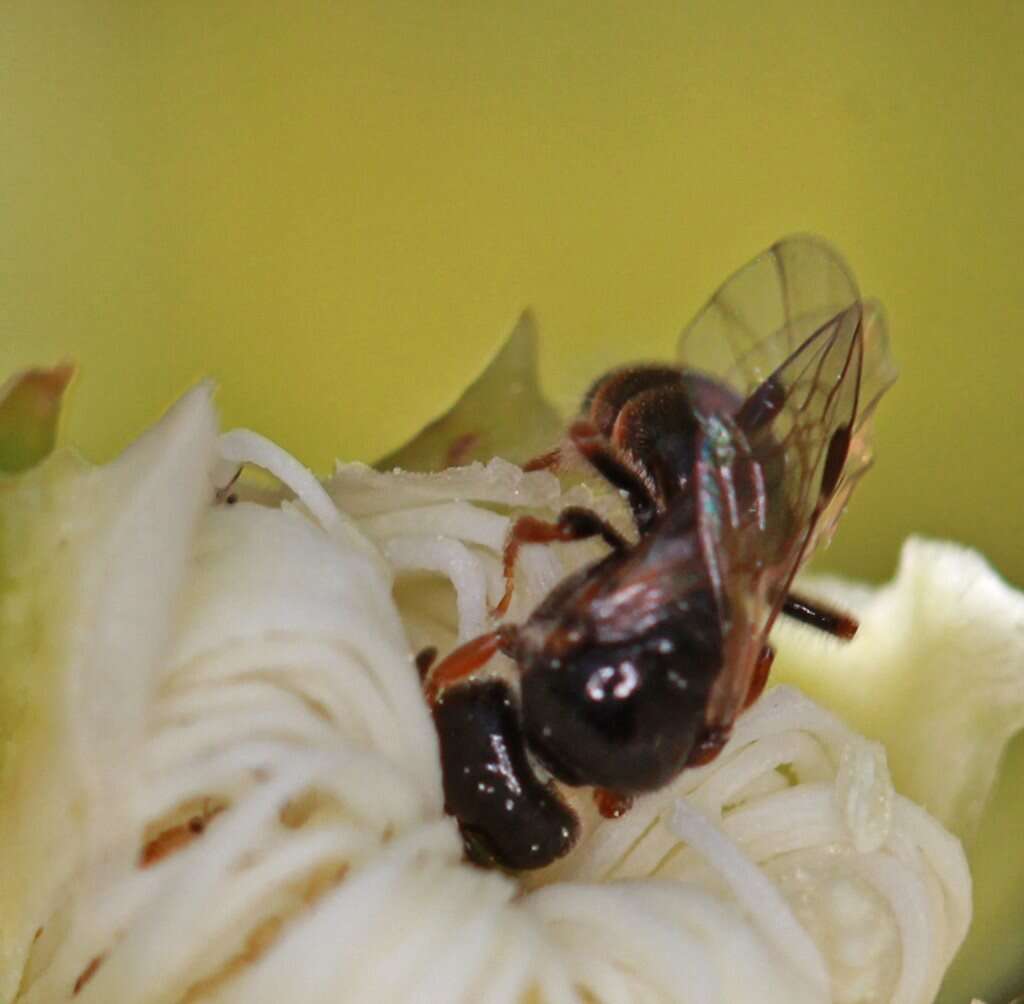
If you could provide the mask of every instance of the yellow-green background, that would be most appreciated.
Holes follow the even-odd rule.
[[[818,230],[844,250],[866,290],[885,300],[903,378],[880,413],[878,460],[824,565],[877,580],[891,572],[902,537],[918,531],[976,544],[1011,580],[1024,583],[1024,410],[1020,398],[1024,374],[1024,3],[983,3],[525,2],[127,2],[0,2],[0,371],[71,356],[82,365],[65,434],[97,458],[109,458],[201,373],[217,377],[224,419],[270,433],[319,469],[337,456],[371,458],[396,444],[445,405],[480,369],[524,304],[534,305],[543,330],[543,370],[557,393],[611,358],[659,354],[719,280],[762,247],[791,230]],[[974,939],[1003,967],[1015,937],[1024,984],[1024,812],[984,836],[979,895],[1019,888]]]

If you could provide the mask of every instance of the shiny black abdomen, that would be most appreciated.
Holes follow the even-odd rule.
[[[613,642],[585,639],[562,657],[557,633],[552,634],[550,643],[525,662],[521,688],[523,729],[531,749],[557,778],[571,785],[594,785],[625,795],[658,789],[681,772],[694,745],[702,738],[708,693],[720,670],[722,657],[719,614],[709,591],[682,597],[649,632]]]

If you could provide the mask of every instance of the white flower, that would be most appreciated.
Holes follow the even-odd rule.
[[[566,501],[555,479],[497,462],[434,476],[380,475],[361,467],[342,468],[326,492],[302,467],[263,438],[236,432],[218,440],[209,387],[199,387],[113,465],[96,470],[62,452],[18,478],[0,482],[0,798],[0,1001],[124,1002],[549,1001],[929,1001],[967,927],[970,882],[959,842],[905,795],[924,800],[957,833],[975,817],[1014,719],[1008,710],[993,742],[985,701],[966,686],[999,686],[1005,702],[1020,684],[1020,597],[988,596],[1005,608],[981,629],[969,600],[955,623],[929,614],[937,584],[979,569],[976,560],[935,544],[910,550],[898,583],[858,605],[863,635],[844,651],[780,635],[780,664],[791,681],[816,671],[831,713],[790,687],[776,688],[743,717],[721,758],[640,802],[622,821],[589,823],[575,853],[529,883],[467,866],[454,823],[444,815],[435,735],[411,659],[410,639],[452,639],[478,631],[501,588],[500,549],[511,508],[552,512]],[[287,482],[294,498],[216,502],[225,461],[257,460]],[[583,553],[577,548],[526,550],[517,602],[536,600]],[[939,701],[944,741],[936,745],[918,716],[936,663],[942,671],[930,684],[961,700],[955,714]],[[871,700],[847,682],[844,672],[873,680]],[[946,661],[923,657],[944,631]],[[1003,661],[980,667],[982,646]],[[885,703],[875,730],[866,709]]]

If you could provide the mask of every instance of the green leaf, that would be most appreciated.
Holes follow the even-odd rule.
[[[0,387],[0,472],[13,473],[28,470],[49,455],[54,448],[63,395],[74,374],[74,366],[62,364],[50,369],[35,368],[15,375]]]

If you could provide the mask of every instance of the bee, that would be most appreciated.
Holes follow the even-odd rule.
[[[627,810],[634,796],[659,789],[690,767],[710,762],[724,746],[738,716],[761,694],[774,657],[768,634],[779,615],[790,616],[844,640],[858,629],[854,620],[791,592],[794,576],[822,541],[830,537],[853,488],[870,463],[869,417],[894,376],[880,307],[861,298],[852,275],[837,253],[817,237],[797,236],[776,243],[725,282],[680,336],[678,362],[626,366],[601,376],[586,395],[560,446],[523,464],[526,469],[558,468],[575,455],[625,498],[637,532],[632,542],[594,511],[568,507],[551,523],[526,515],[512,524],[504,550],[505,593],[494,614],[504,616],[512,597],[516,556],[522,545],[601,538],[608,553],[565,578],[520,624],[504,623],[460,646],[432,667],[420,662],[439,737],[447,811],[458,819],[470,857],[511,871],[543,867],[568,852],[578,837],[579,821],[552,782],[593,788],[601,813],[613,817]],[[518,689],[479,671],[499,652],[517,667]]]

